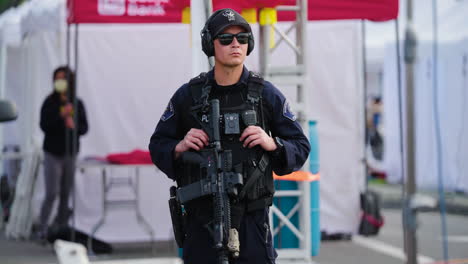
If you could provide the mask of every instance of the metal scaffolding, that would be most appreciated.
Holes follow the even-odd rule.
[[[276,12],[288,11],[292,11],[296,12],[296,19],[287,30],[283,31],[274,23],[260,25],[260,69],[261,73],[265,79],[280,87],[284,86],[289,87],[296,87],[296,100],[291,104],[306,135],[308,135],[308,127],[306,86],[307,82],[306,47],[307,7],[307,0],[297,0],[295,6],[276,6]],[[310,182],[299,182],[297,191],[277,191],[274,197],[297,197],[297,202],[288,213],[282,213],[274,204],[271,208],[270,213],[270,220],[275,216],[279,219],[279,225],[286,225],[299,240],[298,248],[278,249],[279,259],[279,263],[285,263],[289,262],[300,263],[311,263],[311,224],[310,217],[311,213],[310,204]],[[280,43],[285,44],[292,49],[295,55],[295,64],[289,66],[279,65],[273,65],[272,55]],[[289,218],[298,211],[299,213],[299,219],[298,224],[294,224]],[[279,37],[272,46],[270,45],[272,29]],[[306,171],[309,171],[308,161],[304,167]],[[295,38],[288,36],[295,31]],[[272,232],[274,237],[276,232]]]

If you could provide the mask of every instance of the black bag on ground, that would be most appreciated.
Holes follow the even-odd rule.
[[[383,217],[380,212],[380,199],[378,194],[372,191],[368,190],[363,193],[361,193],[360,198],[362,214],[359,229],[359,234],[366,236],[374,235],[378,235],[379,229],[383,226],[384,222]]]

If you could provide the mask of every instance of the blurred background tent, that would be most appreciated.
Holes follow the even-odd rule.
[[[418,35],[418,56],[415,75],[416,113],[416,176],[418,188],[429,190],[434,190],[438,188],[437,175],[437,166],[442,166],[445,191],[455,191],[468,192],[468,178],[466,160],[468,160],[468,148],[467,113],[468,85],[467,81],[468,1],[464,0],[460,1],[455,0],[437,1],[437,40],[434,35],[434,29],[432,3],[422,0],[414,1],[415,8],[414,25]],[[384,147],[384,160],[382,166],[390,183],[402,183],[402,178],[400,140],[400,115],[398,107],[399,96],[398,91],[397,46],[395,34],[395,21],[380,23],[366,22],[366,43],[368,54],[368,72],[369,92],[368,97],[379,96],[383,97]],[[441,154],[436,151],[435,115],[441,119],[442,146]],[[438,91],[439,113],[435,113],[434,100],[434,71],[437,67]],[[405,16],[401,16],[399,25],[400,43],[400,56],[403,56],[403,35],[405,23]],[[404,80],[404,62],[401,60],[402,80]],[[406,6],[401,4],[400,14],[404,14]],[[441,165],[437,162],[437,154],[442,156]],[[434,58],[434,47],[438,52],[438,57]],[[401,93],[405,94],[404,81]]]

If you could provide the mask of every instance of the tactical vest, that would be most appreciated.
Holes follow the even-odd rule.
[[[244,184],[239,196],[239,203],[244,203],[247,211],[255,210],[267,207],[271,205],[274,188],[271,165],[269,159],[269,154],[259,146],[250,149],[244,148],[239,140],[240,136],[245,128],[250,125],[261,126],[269,135],[269,114],[265,113],[262,103],[262,93],[264,85],[263,78],[249,71],[246,96],[242,96],[243,101],[236,105],[228,107],[220,105],[220,117],[221,145],[223,149],[232,151],[232,166],[234,171],[243,175],[243,180]],[[194,123],[189,126],[194,127],[200,127],[206,131],[205,127],[208,125],[208,114],[210,110],[209,100],[212,99],[211,94],[211,83],[206,73],[203,73],[192,79],[189,83],[192,96],[192,106],[190,110],[191,119]],[[200,180],[206,177],[197,165],[182,164],[181,168],[183,176],[178,178],[177,182],[179,187],[182,187]]]

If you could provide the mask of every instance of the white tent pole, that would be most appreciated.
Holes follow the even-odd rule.
[[[200,33],[204,26],[205,22],[212,10],[211,0],[206,0],[202,1],[198,0],[191,0],[191,36],[192,58],[192,76],[196,76],[201,72],[205,72],[210,69],[209,62],[205,54],[203,53],[201,45],[201,38]]]

